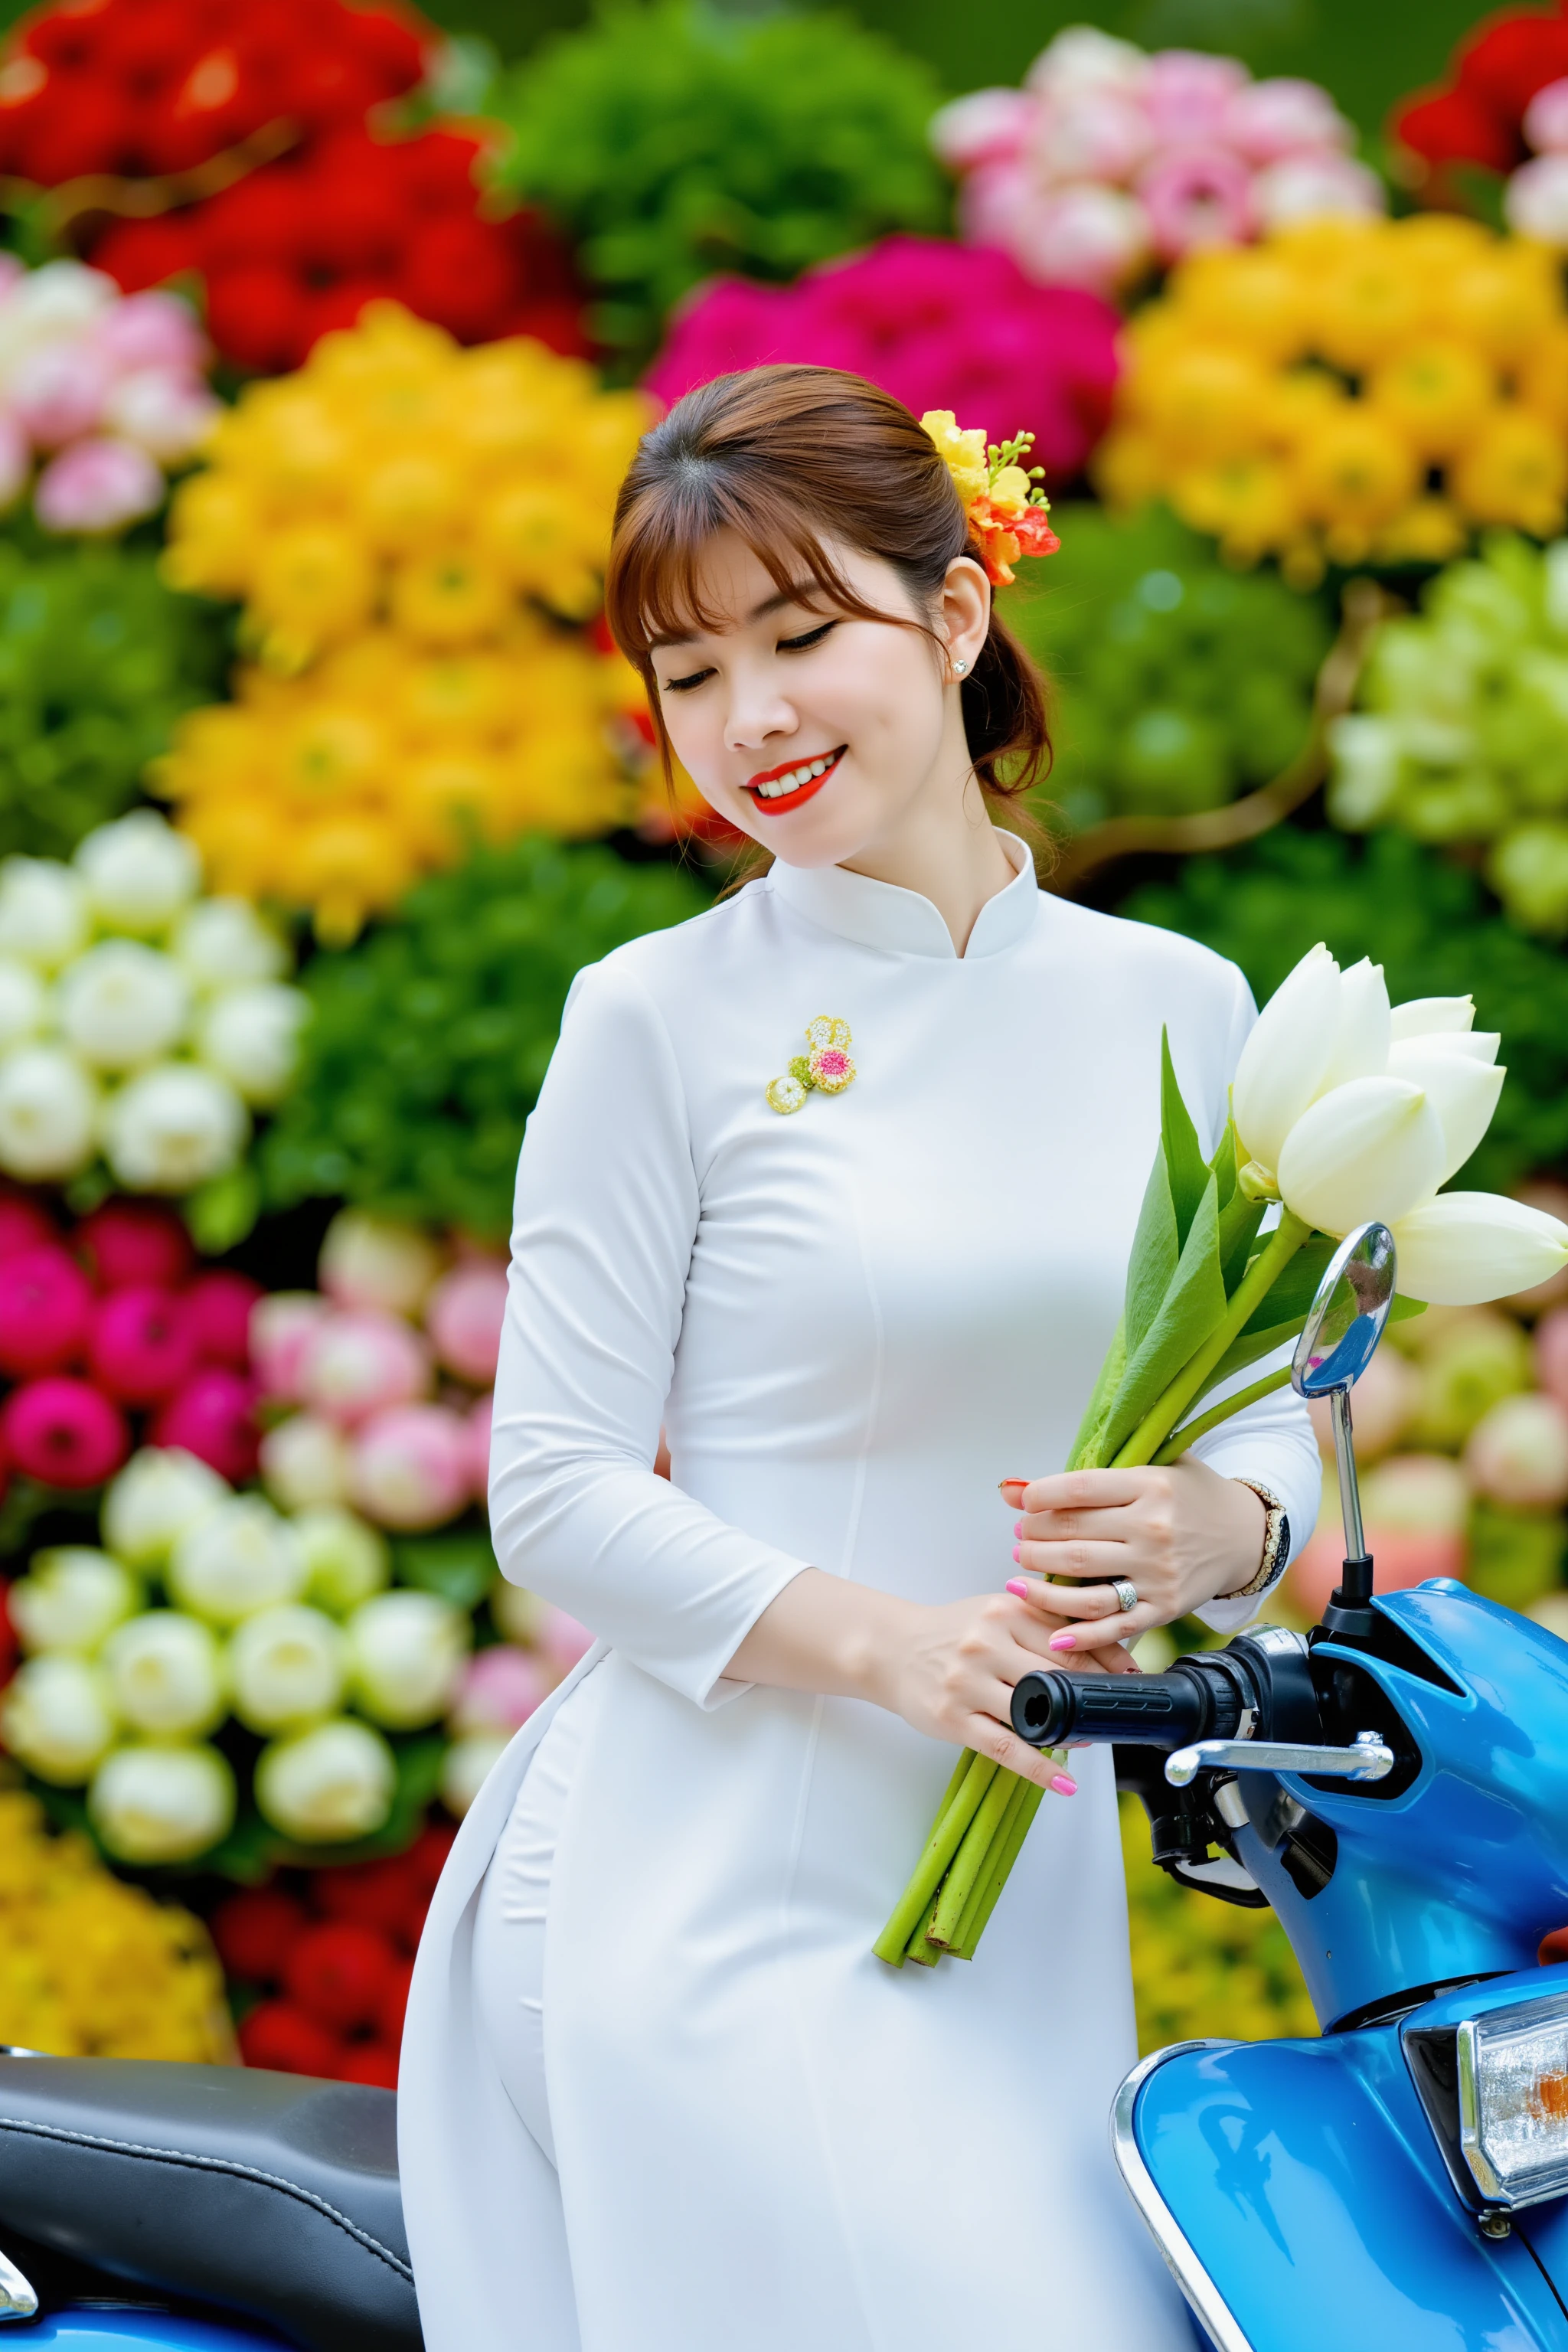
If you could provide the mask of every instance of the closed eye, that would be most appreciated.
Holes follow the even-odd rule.
[[[793,652],[807,650],[823,641],[826,635],[837,624],[837,619],[831,619],[800,635],[778,641],[778,650]]]
[[[680,677],[668,679],[661,684],[658,690],[661,694],[682,693],[692,689],[715,674],[710,667]]]

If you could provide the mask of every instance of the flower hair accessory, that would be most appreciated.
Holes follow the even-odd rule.
[[[1024,555],[1047,556],[1058,551],[1060,543],[1048,520],[1049,504],[1041,488],[1045,469],[1023,466],[1036,436],[1027,431],[1003,444],[987,444],[982,428],[959,429],[952,411],[931,411],[922,415],[921,424],[950,471],[972,529],[979,541],[987,574],[994,587],[1014,583],[1013,565]]]
[[[805,1034],[810,1052],[791,1060],[787,1074],[772,1079],[764,1091],[769,1106],[777,1113],[787,1116],[800,1109],[812,1090],[830,1096],[844,1092],[853,1082],[858,1072],[847,1050],[852,1041],[849,1024],[837,1017],[822,1015],[809,1022]]]

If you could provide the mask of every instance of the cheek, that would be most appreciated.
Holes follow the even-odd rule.
[[[718,697],[700,695],[690,698],[678,696],[663,698],[662,709],[664,723],[677,760],[709,799],[723,793],[724,748],[721,715]]]

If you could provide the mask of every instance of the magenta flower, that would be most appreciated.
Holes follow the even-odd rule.
[[[96,1307],[89,1356],[89,1369],[98,1384],[125,1404],[144,1405],[162,1401],[189,1380],[197,1363],[197,1336],[188,1303],[170,1292],[153,1286],[134,1286],[113,1292]]]
[[[148,1435],[154,1446],[180,1448],[207,1464],[232,1485],[239,1486],[256,1475],[258,1442],[255,1420],[256,1391],[254,1383],[231,1370],[216,1366],[199,1368],[163,1405]]]
[[[813,268],[789,288],[764,287],[736,278],[713,280],[675,315],[665,348],[646,380],[649,389],[668,404],[715,375],[774,361],[838,367],[868,377],[896,395],[917,416],[932,408],[949,409],[997,440],[1026,428],[1036,436],[1034,453],[1053,488],[1080,468],[1105,427],[1115,378],[1117,314],[1098,297],[1079,288],[1033,285],[1008,254],[900,234],[862,254]]]
[[[0,1264],[0,1371],[26,1378],[60,1370],[81,1354],[87,1341],[95,1307],[90,1285],[73,1257],[60,1245],[51,1242],[20,1251]]]
[[[68,1489],[90,1487],[102,1483],[122,1464],[130,1449],[126,1424],[115,1402],[83,1380],[56,1376],[32,1381],[12,1391],[0,1416],[0,1435],[13,1468],[44,1485]]]

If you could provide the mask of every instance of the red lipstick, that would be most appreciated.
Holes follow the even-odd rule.
[[[794,759],[770,771],[758,772],[742,787],[752,797],[753,804],[760,812],[771,815],[785,814],[799,807],[816,794],[830,779],[844,755],[847,746],[841,746],[827,756],[829,763],[823,772],[790,792],[781,794],[764,795],[760,788],[775,782],[804,766],[813,764],[811,757]]]

